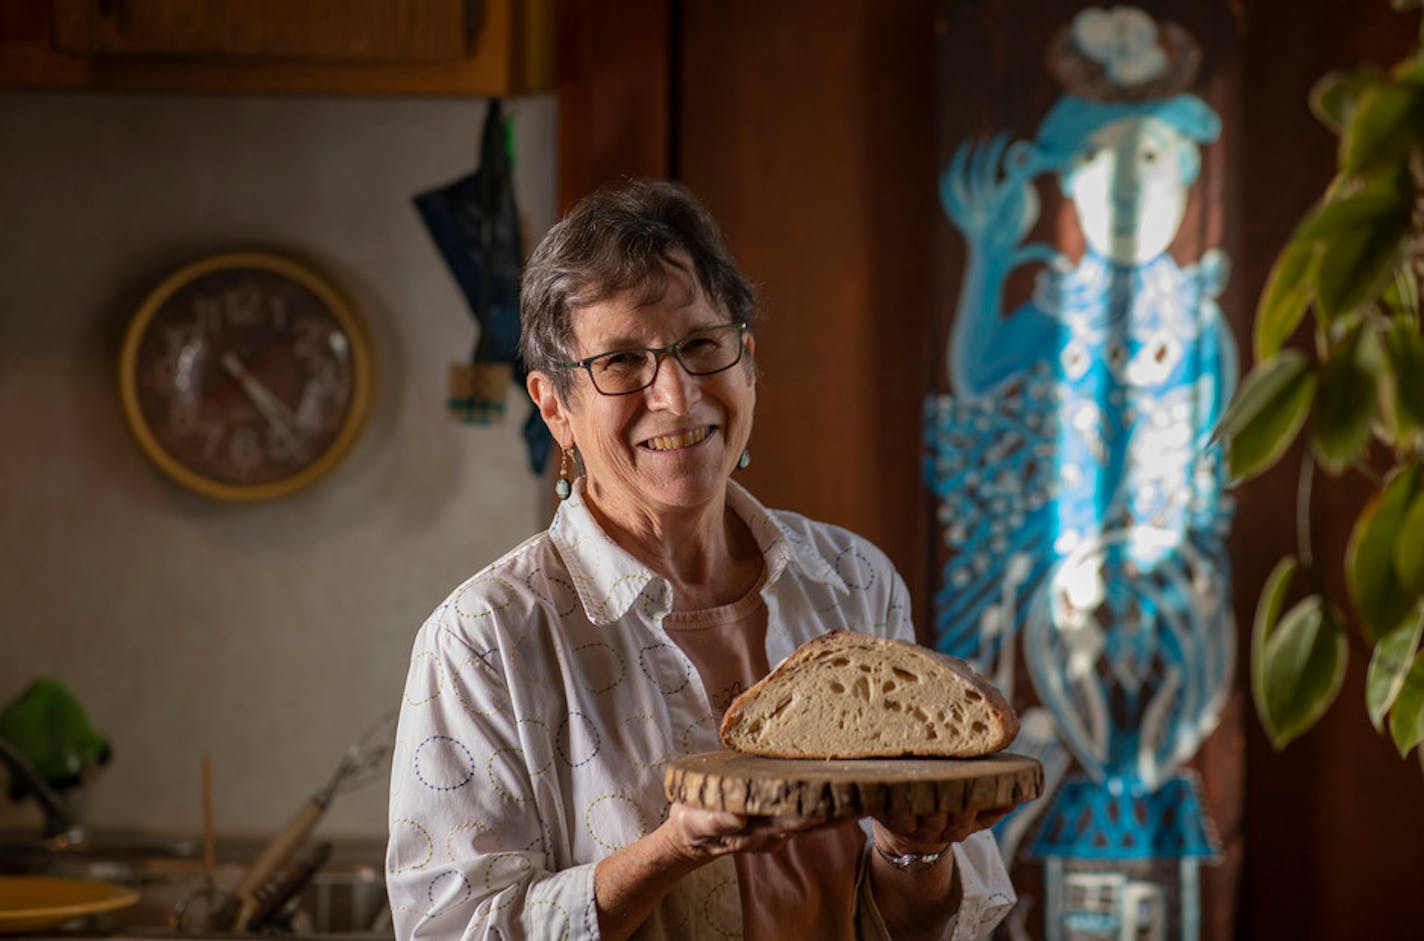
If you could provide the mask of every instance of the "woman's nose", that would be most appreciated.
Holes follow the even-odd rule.
[[[685,412],[690,404],[700,397],[698,378],[689,374],[675,356],[670,353],[665,353],[660,357],[656,374],[647,392],[650,405],[668,410],[677,414]]]

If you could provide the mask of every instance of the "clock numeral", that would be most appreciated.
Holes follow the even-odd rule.
[[[199,419],[198,404],[195,400],[182,396],[175,396],[170,400],[168,414],[168,426],[171,433],[176,436],[185,437],[194,433],[198,428]]]
[[[223,299],[228,323],[236,327],[254,326],[261,323],[263,319],[262,301],[263,295],[261,288],[255,283],[249,282],[238,287],[232,288],[224,292]]]
[[[301,317],[295,322],[294,329],[296,336],[293,345],[293,354],[303,360],[309,370],[315,369],[323,362],[328,360],[328,339],[330,331],[326,325],[316,318],[310,317]]]
[[[201,431],[204,435],[203,454],[204,458],[210,461],[217,460],[221,443],[224,435],[224,427],[221,422],[209,421],[201,423]]]
[[[233,431],[229,441],[229,455],[234,466],[243,473],[250,474],[261,464],[263,457],[262,445],[259,434],[254,427],[242,427]]]
[[[266,453],[269,459],[276,462],[294,464],[301,463],[306,457],[309,450],[301,441],[296,432],[276,427],[269,427],[265,435],[265,443]]]
[[[199,295],[193,300],[194,329],[197,335],[204,337],[218,337],[224,329],[224,320],[223,307],[221,301],[214,297],[206,295]]]
[[[289,317],[287,299],[284,294],[274,293],[269,300],[269,307],[273,326],[280,331],[284,332],[288,329]]]

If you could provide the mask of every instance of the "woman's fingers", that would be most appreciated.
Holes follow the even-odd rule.
[[[735,852],[757,852],[776,849],[792,836],[829,825],[832,821],[825,817],[769,816],[746,815],[702,809],[676,802],[669,807],[668,822],[675,842],[689,857],[706,859]]]
[[[960,842],[979,831],[992,826],[1014,808],[1007,807],[973,811],[963,814],[940,813],[924,815],[897,814],[874,818],[887,832],[886,849],[898,852],[922,852],[935,851],[948,843]]]

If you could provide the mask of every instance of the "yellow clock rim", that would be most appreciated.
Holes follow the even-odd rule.
[[[282,255],[261,251],[230,251],[199,259],[172,272],[147,296],[127,326],[119,359],[119,389],[127,425],[149,458],[171,478],[188,489],[209,497],[230,502],[255,502],[280,498],[301,489],[328,472],[344,457],[364,424],[369,408],[373,375],[370,350],[363,325],[354,310],[331,284],[304,263]],[[206,478],[182,464],[161,445],[149,427],[139,407],[136,373],[138,350],[149,323],[165,302],[185,284],[208,273],[233,267],[258,268],[275,272],[298,282],[317,296],[345,331],[350,342],[353,373],[351,405],[333,443],[309,465],[287,478],[256,485],[231,484]]]

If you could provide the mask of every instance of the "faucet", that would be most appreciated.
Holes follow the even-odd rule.
[[[0,759],[18,782],[18,786],[12,785],[12,791],[28,792],[34,795],[44,814],[43,836],[47,839],[59,838],[67,842],[80,842],[83,838],[83,829],[74,810],[67,799],[51,787],[22,753],[0,736]]]

